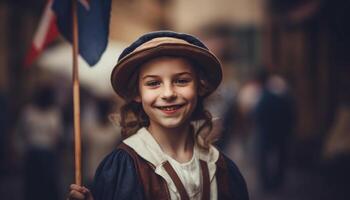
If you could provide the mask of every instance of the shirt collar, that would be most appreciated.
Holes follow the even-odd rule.
[[[149,132],[144,126],[143,128],[139,129],[137,133],[124,140],[123,142],[130,147],[140,156],[155,166],[155,171],[158,175],[160,173],[162,174],[164,169],[162,165],[167,159],[166,155],[162,150],[160,146]],[[210,145],[209,150],[205,150],[201,148],[196,144],[194,148],[194,156],[202,160],[207,162],[210,176],[210,180],[212,180],[215,174],[216,168],[216,164],[215,164],[219,157],[219,152],[214,146]]]

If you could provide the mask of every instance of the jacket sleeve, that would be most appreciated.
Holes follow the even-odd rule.
[[[143,199],[143,188],[139,180],[132,157],[125,151],[121,149],[116,149],[110,154],[102,161],[97,169],[94,180],[94,184],[92,190],[93,195],[95,200],[138,200]]]
[[[229,176],[230,182],[230,187],[232,190],[236,200],[249,200],[249,197],[246,183],[241,173],[235,163],[231,160],[225,156],[228,169]]]

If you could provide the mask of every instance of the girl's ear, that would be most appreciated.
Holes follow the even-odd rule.
[[[138,102],[136,103],[141,103],[141,97],[140,96],[136,96],[134,99],[134,101]]]
[[[205,88],[205,81],[204,80],[200,80],[199,83],[198,88],[198,92],[199,96],[204,96],[207,92],[207,88]]]

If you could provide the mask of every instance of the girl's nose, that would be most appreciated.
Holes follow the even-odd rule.
[[[164,85],[164,88],[163,89],[161,98],[164,100],[168,101],[176,99],[177,95],[175,90],[174,89],[172,85]]]

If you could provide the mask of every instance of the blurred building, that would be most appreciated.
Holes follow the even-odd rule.
[[[350,62],[348,54],[350,46],[350,40],[348,36],[350,31],[347,20],[350,16],[348,11],[350,7],[349,2],[337,1],[317,1],[313,0],[305,1],[279,1],[271,0],[267,2],[266,23],[264,27],[263,54],[263,62],[269,66],[270,71],[278,72],[287,76],[293,88],[294,95],[296,98],[298,118],[298,124],[296,133],[302,145],[300,150],[305,153],[305,161],[310,161],[310,157],[317,158],[318,153],[323,144],[325,136],[334,122],[335,111],[345,102],[350,102],[350,97],[347,89],[350,85],[349,77],[350,71],[349,66]]]

